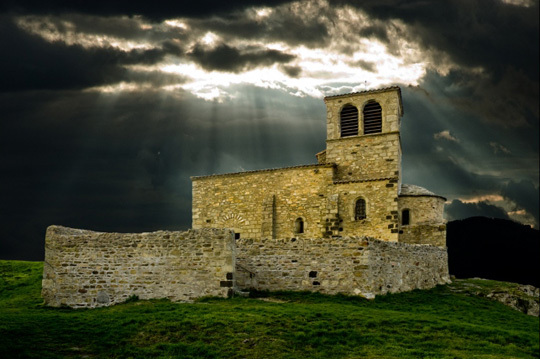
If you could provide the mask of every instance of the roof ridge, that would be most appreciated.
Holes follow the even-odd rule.
[[[337,165],[333,163],[326,163],[320,164],[310,164],[293,166],[274,168],[262,169],[245,171],[237,172],[232,172],[220,174],[216,174],[197,176],[191,176],[190,178],[191,180],[202,179],[212,177],[227,176],[240,175],[252,173],[264,172],[268,172],[281,170],[298,169],[302,168],[319,167],[334,167]]]
[[[325,96],[324,99],[332,98],[357,94],[361,94],[372,93],[383,92],[388,90],[395,89],[399,90],[401,93],[401,88],[398,86],[391,86],[387,87],[378,89],[368,90],[361,91],[348,93]]]

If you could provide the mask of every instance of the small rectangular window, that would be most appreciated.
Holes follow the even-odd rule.
[[[402,223],[400,224],[405,225],[409,225],[410,223],[410,213],[409,209],[404,209],[402,212],[402,217],[401,215]]]
[[[295,233],[299,234],[304,233],[304,223],[302,218],[297,218],[295,222]]]
[[[361,198],[357,200],[355,206],[355,220],[361,220],[366,218],[366,203],[364,199]]]

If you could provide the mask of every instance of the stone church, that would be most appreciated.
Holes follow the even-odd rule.
[[[324,98],[327,109],[327,130],[326,149],[316,155],[318,164],[205,176],[192,177],[193,189],[193,228],[229,228],[234,230],[236,238],[266,239],[287,238],[333,238],[357,236],[367,236],[386,241],[445,246],[446,228],[443,213],[445,198],[418,186],[402,184],[400,123],[403,111],[400,87],[389,87],[382,89],[331,96]]]
[[[340,293],[373,298],[378,295],[431,287],[449,282],[447,250],[445,246],[446,227],[443,218],[444,198],[418,186],[406,185],[401,183],[401,154],[400,119],[403,113],[400,90],[397,86],[384,89],[326,97],[327,113],[327,149],[317,154],[318,163],[284,168],[197,177],[193,177],[193,229],[182,232],[159,231],[148,233],[107,233],[53,226],[47,228],[42,293],[46,305],[90,308],[120,303],[135,295],[142,299],[165,298],[176,301],[191,301],[204,296],[229,296],[242,290],[286,290],[315,291],[328,294]]]

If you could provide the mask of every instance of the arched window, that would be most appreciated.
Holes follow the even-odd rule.
[[[373,101],[369,101],[365,106],[363,110],[363,114],[364,134],[369,134],[378,133],[382,132],[382,109],[378,102]]]
[[[358,136],[358,110],[355,106],[349,105],[345,105],[341,111],[340,115],[341,131],[341,137],[354,136]]]
[[[357,199],[355,205],[355,220],[359,220],[367,218],[366,217],[366,203],[364,199],[360,198],[361,199]]]
[[[302,218],[297,218],[295,221],[295,233],[298,234],[304,233],[304,222]]]
[[[410,210],[408,209],[403,209],[401,215],[401,224],[404,225],[409,225],[410,223]]]

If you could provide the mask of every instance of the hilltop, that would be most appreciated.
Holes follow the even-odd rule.
[[[538,230],[519,223],[503,219],[480,217],[473,217],[461,220],[452,221],[447,224],[447,242],[450,274],[460,278],[466,278],[477,277],[532,285],[536,287],[540,287],[539,265],[540,261],[540,238]]]
[[[164,300],[140,301],[133,298],[126,303],[111,307],[89,310],[56,309],[43,306],[40,298],[42,262],[0,261],[0,357],[49,358],[149,358],[428,358],[537,358],[539,353],[538,318],[523,314],[491,299],[477,296],[479,289],[512,288],[512,284],[481,280],[460,280],[451,285],[437,287],[431,290],[381,296],[371,301],[356,297],[323,295],[311,293],[254,293],[254,297],[225,299],[205,298],[195,303],[174,303]]]

